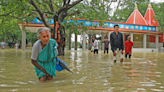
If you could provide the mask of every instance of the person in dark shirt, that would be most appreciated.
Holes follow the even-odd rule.
[[[123,53],[124,47],[123,36],[121,32],[118,32],[119,28],[119,26],[118,25],[114,25],[114,33],[113,31],[110,35],[110,39],[111,49],[113,53],[113,58],[114,62],[116,62],[116,58],[117,56],[115,55],[119,54],[120,56],[120,62],[123,62]]]
[[[94,41],[94,37],[92,37],[90,41],[90,42],[93,47]]]
[[[94,45],[93,47],[94,43],[94,39],[95,39],[92,35],[92,38],[90,40],[91,48],[91,52],[95,51],[94,50]]]
[[[26,41],[26,48],[28,44],[27,38]]]
[[[63,51],[63,56],[64,54],[64,50],[66,41],[66,37],[64,35],[63,37],[63,43],[62,47]]]
[[[104,55],[106,51],[107,49],[107,55],[108,53],[108,49],[110,41],[109,42],[108,37],[106,37],[106,39],[101,42],[104,42]]]

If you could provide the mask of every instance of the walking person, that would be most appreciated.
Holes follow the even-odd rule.
[[[36,72],[36,74],[40,81],[51,80],[53,79],[53,76],[56,76],[55,68],[56,66],[56,57],[57,55],[56,50],[58,49],[54,49],[58,46],[55,40],[50,38],[50,29],[46,27],[42,27],[38,29],[37,36],[39,40],[35,42],[32,49],[31,60],[31,61],[34,66],[34,68]]]
[[[91,52],[95,51],[94,50],[94,38],[93,35],[90,41],[91,47]]]
[[[97,53],[98,55],[99,44],[98,40],[94,38],[93,37],[94,41],[94,45],[93,43],[94,49],[94,54]]]
[[[101,42],[104,42],[104,54],[105,54],[106,50],[108,55],[108,51],[110,40],[109,42],[108,37],[106,37],[106,39]]]
[[[121,32],[119,32],[119,26],[118,25],[114,25],[114,33],[113,31],[110,35],[110,39],[111,49],[113,53],[113,59],[115,63],[116,61],[117,57],[116,59],[118,53],[120,57],[120,62],[123,62],[123,55],[124,45],[123,40],[123,36]]]
[[[15,47],[15,49],[18,49],[19,45],[18,42],[16,42]]]
[[[2,42],[0,44],[1,44],[1,48],[4,49],[5,49],[5,43],[2,39]]]
[[[89,41],[89,49],[90,51],[92,46],[90,42]]]
[[[63,36],[63,45],[62,43],[63,54],[64,56],[65,50],[64,52],[65,48],[66,38],[67,37]]]
[[[129,58],[131,58],[132,52],[132,46],[134,45],[132,41],[130,40],[131,38],[132,37],[128,36],[127,41],[124,42],[125,52],[125,57],[126,59],[128,54],[129,56]]]
[[[92,37],[90,41],[90,42],[93,47],[94,41],[94,37]]]

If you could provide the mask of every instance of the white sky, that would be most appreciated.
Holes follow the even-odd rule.
[[[156,2],[154,3],[164,2],[164,0],[150,0],[150,2]],[[81,41],[82,39],[81,35],[78,35],[77,37],[77,41],[79,42],[83,42]],[[75,41],[75,35],[73,33],[71,39],[72,42]],[[114,5],[113,3],[111,7],[114,8],[116,7],[117,3],[114,3]],[[87,39],[89,39],[87,35],[86,34]],[[145,12],[146,12],[146,11],[145,10]]]
[[[156,2],[154,3],[164,2],[164,0],[150,0],[150,2]]]

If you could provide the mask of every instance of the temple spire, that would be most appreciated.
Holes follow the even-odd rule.
[[[135,5],[135,9],[134,10],[129,17],[126,22],[127,23],[132,24],[143,25],[147,25],[147,24],[141,13],[139,12],[136,2]]]
[[[151,3],[150,5],[149,3],[148,8],[152,8]]]
[[[155,17],[155,14],[151,5],[152,4],[149,4],[146,12],[144,18],[149,26],[158,26],[158,23]]]
[[[135,9],[138,9],[138,7],[136,3],[135,5]]]

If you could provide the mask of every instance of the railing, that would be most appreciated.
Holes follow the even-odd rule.
[[[155,48],[156,47],[155,42],[147,42],[146,44],[146,48]]]
[[[137,41],[133,41],[134,46],[132,47],[135,48],[143,48],[143,42]]]
[[[134,48],[143,48],[143,42],[137,41],[132,42],[134,43],[133,49]],[[146,42],[146,48],[155,48],[156,47],[155,42]]]
[[[164,52],[164,47],[160,47],[160,51],[159,49],[160,52]]]

